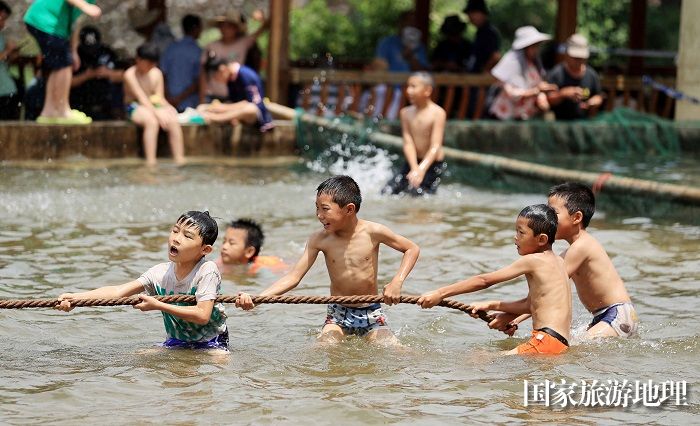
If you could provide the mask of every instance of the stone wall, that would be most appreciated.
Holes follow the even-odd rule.
[[[0,161],[23,160],[43,160],[82,157],[93,159],[143,157],[141,130],[132,123],[119,121],[96,122],[87,126],[49,126],[26,121],[0,122]],[[186,156],[265,157],[288,155],[296,153],[295,132],[293,122],[277,120],[275,129],[262,134],[256,129],[246,126],[211,125],[207,126],[187,125],[183,126]],[[159,137],[158,157],[168,157],[170,153],[166,134],[162,132]]]

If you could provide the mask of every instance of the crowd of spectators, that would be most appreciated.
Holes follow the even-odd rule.
[[[440,37],[434,49],[429,52],[411,10],[400,14],[395,33],[383,38],[378,42],[374,58],[366,69],[376,71],[399,72],[425,71],[480,74],[489,73],[497,80],[486,99],[485,114],[487,118],[526,120],[550,110],[560,120],[585,118],[595,113],[603,101],[598,74],[585,62],[590,54],[587,39],[576,33],[566,42],[564,60],[549,70],[545,70],[540,59],[540,47],[552,38],[530,25],[517,28],[511,47],[502,56],[501,36],[490,20],[490,12],[485,0],[468,0],[464,12],[467,22],[458,14],[447,16],[440,27]],[[267,30],[268,23],[258,10],[252,17],[261,23],[255,32],[249,34],[245,15],[232,9],[204,23],[197,15],[188,14],[181,21],[182,37],[177,40],[157,9],[131,8],[128,15],[132,28],[157,50],[160,59],[158,65],[164,76],[164,99],[181,114],[203,105],[209,108],[213,102],[232,102],[228,83],[211,78],[203,69],[208,58],[217,57],[228,63],[236,62],[253,71],[259,71],[261,57],[257,42],[259,36]],[[134,61],[129,58],[120,58],[104,41],[97,25],[80,25],[76,57],[70,82],[70,105],[94,120],[125,119],[123,73]],[[0,33],[0,119],[19,119],[22,105],[24,119],[37,119],[45,106],[47,78],[51,71],[45,67],[38,69],[32,83],[27,87],[10,76],[7,63],[16,56],[17,48]],[[375,116],[385,111],[385,117],[395,118],[401,101],[400,85],[381,84],[364,93],[361,104],[367,106],[373,95]],[[203,46],[197,42],[206,27],[214,27],[220,32],[220,38]],[[13,10],[0,0],[0,31]],[[476,93],[473,87],[468,110],[473,111]],[[387,107],[383,105],[387,90],[394,90]],[[471,41],[466,35],[469,24],[475,28]]]
[[[70,79],[61,79],[61,84],[65,81],[70,113],[81,115],[65,117],[64,121],[56,120],[55,124],[86,124],[93,120],[128,119],[125,97],[124,73],[135,61],[137,51],[116,53],[103,38],[99,22],[100,8],[95,9],[94,23],[75,18],[86,12],[67,1],[59,1],[60,5],[38,3],[30,7],[32,16],[41,13],[41,19],[51,19],[57,22],[67,19],[69,32],[65,34],[52,34],[49,26],[36,33],[49,41],[42,40],[38,43],[43,53],[31,71],[34,77],[27,82],[10,72],[10,67],[14,62],[23,67],[22,77],[29,67],[25,60],[19,63],[19,46],[6,38],[3,30],[13,10],[5,1],[0,0],[0,120],[36,120],[46,113],[46,96],[54,93],[46,84],[57,71],[69,70]],[[230,10],[205,23],[195,14],[185,15],[181,21],[182,38],[175,38],[172,30],[163,19],[162,10],[134,6],[129,9],[127,16],[131,27],[159,57],[157,66],[164,76],[164,100],[175,107],[179,113],[213,101],[232,102],[227,84],[208,77],[203,70],[208,57],[213,55],[228,62],[238,62],[255,71],[260,69],[261,53],[256,40],[269,27],[263,12],[255,11],[252,18],[261,22],[255,32],[248,35],[246,17],[236,10]],[[219,34],[219,38],[201,47],[199,39],[202,31],[208,27]],[[28,12],[22,18],[29,26],[33,20],[27,18]],[[60,51],[51,49],[56,43],[61,42]],[[89,0],[83,3],[89,8],[94,2]],[[51,66],[59,57],[61,64]]]

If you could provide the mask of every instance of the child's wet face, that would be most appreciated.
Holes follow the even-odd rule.
[[[196,261],[204,255],[204,247],[202,238],[199,231],[199,228],[193,225],[188,225],[181,222],[174,225],[171,230],[168,242],[168,256],[170,261],[177,262],[189,262]]]
[[[238,229],[229,227],[225,232],[223,244],[221,248],[221,259],[224,264],[246,264],[249,260],[246,256],[246,249],[247,231],[243,229]]]
[[[339,225],[342,225],[342,221],[344,220],[345,216],[343,209],[337,203],[333,201],[333,197],[327,194],[319,194],[316,199],[316,216],[323,226],[325,230],[332,231],[337,229]]]
[[[413,103],[418,100],[424,100],[430,98],[430,92],[429,87],[421,78],[417,77],[410,77],[407,82],[406,94],[410,102]]]
[[[538,240],[534,234],[534,232],[530,227],[527,218],[519,216],[516,221],[516,225],[515,244],[517,248],[518,254],[523,255],[531,254],[537,252],[539,248]]]
[[[548,205],[556,212],[558,225],[557,226],[556,239],[562,239],[568,236],[573,225],[572,221],[572,217],[569,213],[566,207],[566,200],[557,196],[550,196],[548,199]]]

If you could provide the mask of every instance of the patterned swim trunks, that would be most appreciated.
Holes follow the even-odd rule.
[[[371,331],[389,327],[386,325],[386,318],[382,310],[380,303],[375,303],[366,307],[357,308],[353,307],[349,307],[337,304],[329,304],[327,308],[327,316],[324,324],[335,324],[342,328],[345,333],[363,336]]]
[[[618,336],[627,338],[636,334],[638,329],[639,321],[635,310],[631,302],[619,303],[608,306],[593,312],[594,317],[588,328],[590,328],[602,321],[608,323],[616,332]]]

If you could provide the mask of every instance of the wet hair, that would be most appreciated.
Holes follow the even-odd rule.
[[[144,43],[139,46],[136,51],[136,56],[141,59],[146,60],[153,62],[158,63],[159,59],[159,51],[157,45],[153,43]]]
[[[12,14],[12,10],[8,4],[1,0],[0,1],[0,12],[5,12],[8,16]]]
[[[187,14],[182,18],[181,23],[182,28],[184,34],[191,34],[197,29],[202,27],[201,20],[198,16],[191,14]]]
[[[415,72],[410,75],[410,78],[417,78],[423,81],[424,84],[432,88],[434,88],[435,84],[434,80],[431,74],[427,72],[423,71],[418,71],[420,72]]]
[[[232,221],[228,226],[231,228],[245,230],[246,232],[246,238],[245,245],[246,247],[251,246],[255,248],[255,251],[251,259],[251,260],[257,257],[264,242],[264,234],[260,225],[251,219],[243,218]]]
[[[548,197],[555,196],[564,199],[564,204],[569,214],[572,215],[579,211],[583,214],[582,223],[584,230],[589,224],[591,219],[595,212],[595,197],[591,188],[583,184],[575,182],[566,182],[552,187],[548,193]]]
[[[555,210],[546,204],[538,204],[526,207],[519,213],[518,217],[522,217],[528,220],[528,227],[533,230],[535,236],[542,234],[547,235],[549,245],[554,244],[558,221]]]
[[[324,194],[332,197],[332,201],[342,207],[352,203],[355,205],[355,211],[359,212],[362,199],[360,189],[356,182],[349,176],[343,175],[338,175],[330,178],[321,183],[317,188],[317,196]]]
[[[213,245],[217,239],[218,233],[218,227],[216,222],[210,215],[208,211],[200,212],[202,211],[188,211],[179,217],[176,222],[177,225],[186,226],[192,226],[198,229],[200,235],[203,241],[203,245]]]

